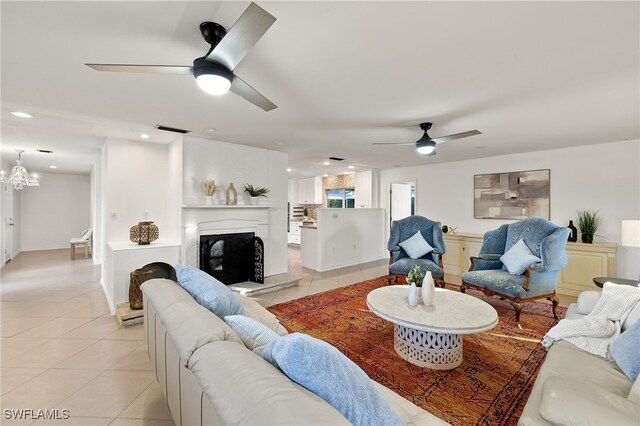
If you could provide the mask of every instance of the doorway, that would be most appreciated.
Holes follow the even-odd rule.
[[[1,202],[2,208],[1,215],[2,213],[2,224],[3,228],[2,231],[3,235],[2,242],[2,264],[5,264],[11,260],[13,235],[13,230],[14,224],[12,215],[13,207],[12,203],[13,199],[10,185],[2,184],[2,198]]]
[[[415,215],[416,202],[415,191],[415,182],[399,182],[390,184],[390,205],[389,209],[390,213],[390,226],[395,220],[399,220],[412,215]]]

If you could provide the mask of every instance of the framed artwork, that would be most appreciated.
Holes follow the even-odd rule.
[[[519,220],[535,216],[543,217],[549,220],[550,216],[550,169],[474,175],[474,219],[512,219]]]

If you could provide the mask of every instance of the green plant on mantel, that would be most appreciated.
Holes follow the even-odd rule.
[[[244,191],[248,193],[251,197],[264,197],[268,196],[265,194],[269,193],[269,189],[262,187],[253,187],[253,186],[249,184],[245,184],[244,189]]]
[[[215,192],[217,188],[217,186],[214,179],[210,180],[206,180],[202,182],[201,188],[203,192],[206,196],[212,196]]]
[[[599,210],[578,210],[577,213],[577,217],[578,227],[582,235],[582,242],[588,243],[592,242],[594,236],[600,224],[601,218],[598,216]]]
[[[421,287],[423,282],[424,276],[419,266],[420,265],[415,265],[410,271],[406,278],[407,285],[408,284],[415,283],[416,287]]]

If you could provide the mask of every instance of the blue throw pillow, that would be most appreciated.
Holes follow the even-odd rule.
[[[237,334],[248,349],[253,350],[259,347],[267,344],[280,337],[277,333],[267,327],[255,319],[242,315],[232,315],[230,316],[225,316],[224,320]]]
[[[640,372],[640,352],[638,345],[640,341],[640,321],[636,321],[632,326],[618,336],[611,344],[609,350],[611,356],[618,366],[632,381],[636,380]]]
[[[541,259],[533,254],[524,241],[521,238],[517,243],[512,246],[505,254],[500,257],[500,259],[511,275],[520,275],[524,273],[525,269],[537,262],[541,262]]]
[[[175,268],[179,284],[201,305],[208,309],[222,319],[226,316],[231,315],[240,315],[244,314],[244,309],[240,302],[226,285],[199,269],[183,265],[176,265]]]
[[[393,410],[389,404],[373,385],[366,373],[334,347],[325,342],[301,333],[292,333],[272,341],[254,351],[284,372],[290,379],[311,391],[326,401],[356,426],[383,425],[387,426],[404,424],[401,418]]]

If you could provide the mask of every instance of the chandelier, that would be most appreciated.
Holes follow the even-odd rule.
[[[5,183],[11,185],[13,189],[20,190],[25,186],[39,186],[40,182],[39,184],[36,175],[30,176],[25,168],[22,164],[21,155],[24,150],[18,150],[17,148],[16,152],[18,153],[18,160],[16,160],[17,165],[13,166],[13,167],[9,176],[5,178],[5,174],[4,170],[0,171],[0,182]]]

